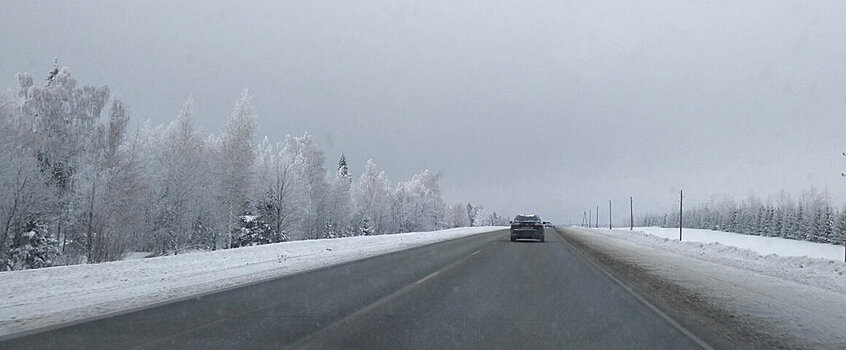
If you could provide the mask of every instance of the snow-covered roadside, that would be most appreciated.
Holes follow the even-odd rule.
[[[834,260],[835,261],[844,261],[844,246],[836,245],[771,237],[757,236],[710,230],[684,228],[683,233],[683,241],[710,243],[718,243],[728,246],[751,250],[762,255],[774,254],[784,257],[792,256]],[[654,236],[678,240],[679,228],[643,227],[635,227],[633,231],[640,231]],[[629,228],[614,230],[629,231]]]
[[[800,283],[823,288],[838,292],[846,292],[846,265],[843,261],[818,257],[832,255],[831,248],[840,251],[842,260],[842,247],[826,244],[767,237],[753,236],[706,230],[683,229],[683,242],[678,242],[678,229],[649,228],[635,228],[635,231],[623,230],[591,230],[599,233],[612,234],[616,237],[650,247],[673,252],[698,259],[747,270]]]
[[[681,242],[640,232],[572,228],[566,231],[570,237],[620,262],[636,265],[649,273],[684,289],[731,315],[734,321],[743,323],[751,329],[779,338],[791,346],[814,348],[846,348],[846,332],[842,320],[846,312],[846,276],[841,275],[846,268],[846,263],[836,261],[803,257],[781,257],[774,255],[763,256],[750,250],[715,243]]]
[[[445,230],[441,231],[289,242],[243,248],[86,265],[79,265],[20,271],[0,272],[0,336],[23,331],[144,306],[266,279],[284,276],[304,271],[462,237],[502,229],[501,227],[476,227]]]

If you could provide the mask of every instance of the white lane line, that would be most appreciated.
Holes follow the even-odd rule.
[[[570,243],[562,237],[561,241],[570,247],[576,252],[585,260],[595,267],[630,294],[662,318],[679,331],[705,350],[715,350],[711,346],[687,329],[636,292],[622,281],[595,262],[584,253]],[[559,231],[559,237],[561,234]]]
[[[315,346],[310,344],[315,340],[322,338],[320,336],[328,333],[347,322],[378,308],[386,304],[411,290],[426,280],[431,278],[443,271],[446,271],[469,259],[469,256],[464,256],[416,282],[405,286],[371,304],[364,307],[341,319],[336,321],[329,325],[288,345],[283,347],[287,349],[309,349]],[[496,241],[491,242],[491,244],[495,243]]]
[[[441,271],[437,271],[415,282],[414,283],[414,284],[418,284],[422,283],[427,280],[439,274],[440,272]]]
[[[480,253],[480,251],[476,251],[472,253],[471,256],[475,255],[479,253]]]

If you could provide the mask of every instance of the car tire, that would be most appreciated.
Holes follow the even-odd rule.
[[[512,237],[511,238],[511,242],[515,242],[516,240],[516,238]]]
[[[545,238],[542,234],[542,236],[540,236],[540,241],[541,243],[545,242]]]

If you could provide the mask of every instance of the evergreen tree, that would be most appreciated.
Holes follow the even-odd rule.
[[[816,233],[816,237],[815,241],[822,243],[831,243],[835,235],[834,220],[833,214],[830,206],[826,205],[824,209],[821,211],[819,227],[818,231]]]
[[[242,215],[238,216],[238,222],[232,234],[232,244],[229,248],[268,244],[286,241],[288,237],[283,233],[275,233],[271,230],[269,225],[259,216],[252,215],[248,211]]]
[[[359,235],[365,236],[369,236],[374,234],[374,231],[370,222],[370,220],[368,217],[364,217],[361,222],[359,226]]]
[[[782,221],[781,229],[779,233],[779,237],[788,239],[792,237],[795,233],[797,229],[797,223],[794,209],[789,207],[783,209],[784,215]]]
[[[806,214],[802,204],[800,203],[796,212],[795,221],[795,225],[793,230],[788,232],[787,238],[799,240],[803,240],[807,238],[808,226],[808,221],[806,218]]]
[[[825,221],[823,209],[818,207],[814,211],[813,215],[810,220],[808,233],[805,239],[814,242],[820,242],[824,235],[824,229]]]
[[[779,208],[774,209],[772,216],[772,223],[770,237],[779,237],[781,233],[782,229],[783,221],[783,209],[779,207]]]
[[[32,269],[53,266],[55,260],[60,254],[58,246],[58,240],[50,236],[46,225],[35,219],[30,219],[24,226],[20,232],[18,232],[14,238],[6,268],[11,270]]]
[[[835,232],[832,239],[832,243],[840,245],[846,243],[846,206],[845,205],[837,217],[837,223]]]

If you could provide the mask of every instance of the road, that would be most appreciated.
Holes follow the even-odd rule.
[[[572,348],[587,349],[703,349],[703,342],[590,263],[551,229],[546,229],[546,242],[509,242],[507,230],[473,236],[335,266],[126,314],[11,339],[0,343],[1,349],[204,349],[288,348],[295,349],[356,348],[367,349],[550,349]]]

